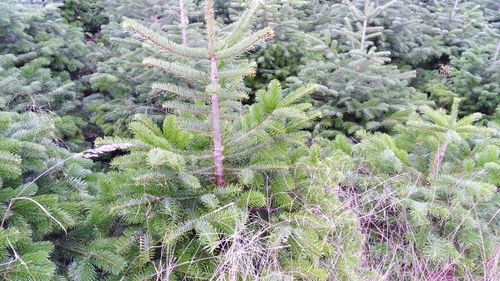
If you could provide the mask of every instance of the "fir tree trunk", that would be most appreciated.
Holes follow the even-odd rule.
[[[439,169],[441,165],[449,144],[449,142],[450,141],[446,140],[438,147],[431,169],[431,173],[432,175],[436,175],[439,171]]]
[[[180,27],[182,39],[182,43],[183,45],[187,45],[187,35],[186,31],[187,25],[186,17],[183,0],[179,0],[180,18]]]
[[[223,186],[224,184],[223,151],[220,124],[220,117],[218,97],[217,89],[218,83],[217,60],[215,54],[210,56],[211,72],[211,84],[212,88],[211,103],[212,120],[213,130],[213,135],[214,151],[213,151],[215,171],[215,181],[217,186]]]
[[[218,95],[218,81],[217,58],[215,52],[215,17],[213,7],[213,2],[209,0],[205,0],[205,15],[208,44],[208,48],[211,53],[209,57],[210,61],[210,70],[211,98],[212,129],[213,139],[213,151],[215,171],[215,182],[218,187],[224,185],[223,151],[222,143],[219,106]]]
[[[363,23],[363,28],[361,36],[360,45],[360,50],[363,50],[364,48],[366,35],[366,31],[368,19],[365,15],[365,17]]]

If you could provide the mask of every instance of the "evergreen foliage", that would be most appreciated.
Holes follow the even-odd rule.
[[[481,118],[481,114],[473,114],[457,120],[458,101],[455,101],[450,116],[442,110],[423,109],[422,115],[412,117],[405,127],[400,127],[394,137],[380,133],[358,133],[363,141],[351,147],[357,167],[363,172],[355,174],[348,186],[356,193],[347,196],[356,201],[360,216],[368,231],[368,248],[372,265],[379,270],[390,273],[394,280],[430,279],[435,274],[443,276],[450,275],[472,280],[473,276],[485,276],[483,261],[494,251],[496,240],[494,229],[488,226],[496,216],[487,210],[489,204],[499,200],[494,197],[498,184],[498,139],[492,139],[493,130],[473,125]],[[398,261],[396,265],[390,263],[392,258]],[[396,267],[389,271],[388,266]]]
[[[364,280],[498,280],[500,183],[499,30],[500,9],[496,0],[333,0],[230,0],[126,0],[106,1],[58,0],[52,1],[4,0],[0,2],[0,280],[68,280]]]
[[[98,38],[99,48],[95,54],[99,59],[96,71],[85,78],[90,83],[94,93],[86,98],[85,103],[88,112],[92,113],[92,120],[102,128],[105,134],[125,134],[127,125],[135,114],[147,114],[156,120],[161,120],[165,112],[160,105],[169,99],[151,89],[151,84],[156,81],[175,82],[175,77],[151,70],[142,68],[142,59],[147,56],[158,54],[158,50],[143,47],[137,36],[132,37],[122,29],[121,23],[124,16],[141,22],[156,31],[168,30],[167,37],[175,42],[195,46],[199,45],[202,37],[200,30],[202,15],[198,7],[193,1],[187,0],[182,1],[182,8],[186,26],[181,25],[181,9],[179,1],[167,0],[150,0],[148,1],[111,1],[104,6],[105,10],[109,16],[109,23],[103,26]],[[186,32],[186,43],[183,43],[182,31]]]
[[[54,233],[66,233],[68,229],[77,224],[81,217],[80,210],[83,201],[88,199],[92,190],[84,180],[91,175],[89,161],[73,158],[69,152],[58,147],[52,142],[56,137],[55,127],[52,122],[47,116],[30,113],[22,114],[3,112],[0,115],[0,181],[1,193],[0,204],[2,212],[2,219],[0,224],[1,258],[1,264],[0,275],[3,280],[51,280],[56,274],[56,266],[49,256],[55,251],[50,236]]]
[[[495,44],[489,40],[481,43],[477,42],[471,42],[470,47],[459,56],[452,56],[450,63],[452,69],[450,75],[450,83],[460,97],[464,97],[464,111],[468,113],[478,111],[488,115],[492,115],[500,103],[500,98],[498,94],[500,91],[500,73],[500,66],[498,62],[498,54],[500,47],[499,43]]]
[[[414,4],[409,1],[403,5],[392,12],[399,14],[406,9],[405,18],[413,20],[414,24],[405,24],[403,29],[407,35],[402,39],[399,33],[387,35],[394,47],[402,42],[408,45],[398,53],[401,60],[414,67],[422,77],[419,79],[423,85],[416,88],[432,94],[439,100],[439,94],[445,92],[454,92],[456,96],[464,98],[463,105],[464,114],[469,114],[479,111],[489,115],[493,113],[498,105],[498,94],[499,88],[497,76],[498,72],[497,55],[499,35],[495,22],[488,19],[489,11],[478,5],[478,1],[446,1],[442,3],[433,0],[431,4],[422,3]],[[450,106],[453,99],[447,98],[444,104]],[[436,87],[441,89],[436,92]],[[445,87],[440,85],[445,83]]]
[[[61,8],[61,14],[68,22],[76,24],[78,26],[82,27],[84,32],[90,37],[99,32],[101,28],[101,26],[107,23],[108,19],[104,12],[102,3],[100,1],[92,0],[88,1],[78,0],[66,0]]]
[[[132,20],[124,20],[125,28],[135,31],[149,43],[163,50],[165,54],[211,62],[211,74],[205,72],[201,63],[198,70],[184,64],[146,57],[144,64],[177,74],[206,87],[206,93],[169,84],[154,84],[152,87],[177,94],[196,103],[170,102],[164,105],[180,113],[166,117],[160,127],[145,116],[138,116],[129,126],[134,135],[132,140],[107,138],[98,141],[100,145],[126,144],[131,146],[131,153],[113,159],[112,164],[118,170],[109,174],[101,184],[101,208],[94,208],[102,232],[119,231],[118,239],[123,242],[121,252],[129,262],[126,270],[119,275],[127,279],[150,277],[154,278],[209,279],[212,275],[230,279],[247,278],[280,279],[301,278],[326,281],[331,275],[343,278],[363,273],[354,267],[359,261],[361,237],[357,231],[354,217],[344,209],[333,193],[324,190],[324,185],[335,185],[340,175],[331,175],[328,167],[341,164],[334,158],[331,149],[320,151],[322,140],[316,145],[308,132],[303,130],[317,115],[309,103],[300,103],[301,98],[314,90],[314,86],[306,86],[284,96],[277,81],[271,82],[267,90],[260,90],[253,105],[246,107],[237,104],[241,96],[230,90],[235,84],[234,80],[253,72],[246,63],[233,65],[229,59],[240,54],[257,42],[272,36],[272,30],[267,27],[248,36],[246,31],[257,6],[250,7],[227,37],[219,39],[214,34],[212,2],[206,1],[206,24],[208,32],[208,49],[181,46]],[[209,126],[217,117],[214,107],[214,96],[221,98],[221,125],[224,159],[224,181],[218,181],[217,159],[217,128]],[[238,247],[247,247],[248,251],[241,255]],[[214,82],[214,71],[218,72],[219,82]],[[264,256],[261,251],[271,251]]]
[[[57,4],[37,5],[23,5],[9,0],[0,3],[1,18],[0,23],[0,85],[2,92],[0,99],[0,109],[5,110],[41,112],[48,112],[61,115],[66,129],[64,130],[65,138],[72,138],[76,143],[80,143],[77,126],[84,127],[80,111],[83,85],[78,80],[90,67],[89,62],[86,57],[90,46],[83,41],[84,37],[80,29],[67,24],[59,13]]]
[[[339,22],[329,23],[332,29],[321,28],[316,35],[322,39],[324,47],[308,60],[298,75],[298,79],[289,80],[299,85],[307,81],[315,81],[323,86],[314,97],[316,107],[320,108],[323,114],[322,126],[351,134],[362,128],[373,130],[392,127],[402,116],[391,117],[395,112],[399,115],[425,101],[425,96],[408,85],[415,76],[415,72],[410,70],[403,70],[394,64],[389,64],[391,52],[377,49],[376,40],[383,35],[384,27],[377,24],[378,16],[396,1],[391,1],[383,5],[376,6],[374,1],[366,0],[364,6],[348,1],[341,4],[334,4],[330,10],[332,14],[340,14],[344,17],[331,17]]]
[[[258,65],[255,77],[246,80],[245,83],[253,89],[257,89],[265,87],[268,82],[274,79],[282,81],[291,76],[297,75],[303,54],[305,52],[316,43],[313,37],[309,36],[306,31],[311,28],[311,21],[306,17],[309,6],[314,5],[313,1],[290,1],[272,0],[270,1],[265,1],[266,8],[258,10],[255,25],[256,28],[261,28],[265,26],[271,26],[275,32],[275,40],[268,42],[265,47],[252,52],[249,57],[254,60]],[[230,21],[236,22],[241,12],[251,1],[240,0],[238,1],[227,1],[227,11]]]

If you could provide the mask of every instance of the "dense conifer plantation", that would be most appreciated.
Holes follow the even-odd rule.
[[[116,281],[129,280],[453,280],[487,281],[500,280],[500,219],[500,108],[500,5],[491,0],[179,0],[1,0],[0,13],[0,280]]]

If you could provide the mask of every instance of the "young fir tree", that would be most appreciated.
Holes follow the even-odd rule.
[[[90,176],[91,161],[73,158],[67,150],[58,147],[54,142],[56,131],[52,120],[44,115],[29,113],[22,114],[5,112],[0,112],[0,206],[2,217],[0,223],[0,245],[1,251],[0,260],[0,279],[5,280],[52,280],[56,275],[56,266],[50,257],[54,252],[54,245],[52,241],[59,236],[64,236],[71,227],[77,224],[81,216],[80,209],[84,201],[89,198],[92,190],[84,180]]]
[[[457,99],[450,114],[442,110],[423,109],[422,115],[413,117],[405,126],[401,126],[394,137],[380,133],[359,133],[362,141],[351,148],[360,172],[352,175],[353,182],[345,184],[353,189],[346,195],[354,204],[367,235],[368,260],[374,269],[387,274],[392,280],[433,280],[437,278],[460,278],[470,280],[487,275],[489,269],[483,262],[489,258],[495,246],[495,224],[490,225],[495,216],[488,206],[498,203],[498,198],[494,196],[498,182],[499,145],[498,138],[491,138],[494,131],[473,124],[480,119],[481,114],[474,114],[458,119],[458,103]]]
[[[325,280],[332,278],[345,280],[360,279],[363,273],[357,266],[360,256],[361,237],[357,230],[355,218],[342,205],[328,188],[336,185],[341,174],[343,154],[325,140],[313,138],[305,129],[318,114],[308,103],[301,103],[300,99],[314,90],[315,86],[307,86],[284,95],[277,80],[257,93],[256,104],[242,107],[240,100],[243,96],[235,90],[244,75],[253,75],[253,65],[234,59],[257,44],[273,36],[273,30],[267,27],[251,34],[247,33],[260,2],[254,2],[229,32],[220,32],[215,23],[213,3],[205,0],[207,46],[200,47],[183,46],[131,19],[126,19],[122,25],[143,38],[147,46],[161,50],[161,55],[176,58],[172,63],[157,57],[144,58],[146,66],[172,73],[180,77],[178,84],[154,83],[153,88],[178,95],[180,100],[168,102],[163,105],[176,113],[166,117],[160,125],[144,116],[137,116],[130,126],[134,139],[106,138],[97,141],[101,145],[129,147],[131,152],[112,161],[113,170],[101,180],[101,194],[91,210],[91,219],[101,235],[110,235],[117,240],[113,249],[128,261],[127,266],[118,274],[110,272],[108,280],[181,279],[241,279],[284,280],[292,279]],[[82,277],[89,272],[76,270]]]
[[[374,1],[366,0],[361,8],[357,2],[346,1],[342,4],[334,4],[331,9],[332,13],[345,15],[345,18],[335,17],[336,21],[325,24],[331,29],[323,28],[317,32],[327,47],[319,51],[316,56],[310,55],[308,61],[299,73],[298,78],[288,80],[292,83],[300,85],[306,81],[315,81],[323,86],[314,96],[315,106],[323,112],[322,126],[328,128],[342,132],[353,133],[357,130],[364,128],[372,130],[383,128],[390,128],[399,122],[406,110],[422,102],[426,98],[409,85],[410,81],[415,75],[415,71],[407,71],[398,69],[397,65],[390,64],[390,51],[377,50],[377,39],[382,36],[384,28],[375,24],[380,13],[391,6],[396,1],[391,1],[383,5],[377,6]]]

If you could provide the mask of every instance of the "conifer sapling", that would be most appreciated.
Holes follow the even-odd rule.
[[[205,18],[207,34],[207,48],[196,48],[177,44],[156,32],[143,26],[135,21],[127,19],[123,23],[124,28],[136,32],[149,44],[161,50],[164,54],[188,60],[197,59],[207,61],[210,69],[208,73],[190,67],[182,64],[168,62],[154,58],[146,58],[143,63],[147,66],[156,67],[188,79],[198,80],[200,87],[206,86],[205,90],[210,96],[210,107],[213,144],[213,157],[215,182],[217,186],[224,186],[224,180],[223,153],[219,97],[221,88],[219,79],[224,79],[236,78],[241,75],[250,75],[254,73],[253,66],[247,66],[242,69],[225,70],[225,76],[219,77],[218,64],[223,60],[235,58],[256,45],[272,37],[274,33],[271,28],[264,28],[247,37],[242,38],[261,2],[256,1],[240,20],[231,34],[217,46],[216,42],[217,36],[216,31],[215,18],[212,1],[205,1]],[[156,84],[158,89],[173,92],[180,95],[191,92],[192,90],[170,84]],[[183,42],[187,42],[185,38],[183,32]],[[181,21],[185,17],[181,16]]]

